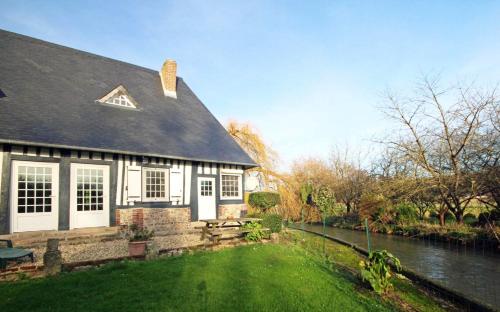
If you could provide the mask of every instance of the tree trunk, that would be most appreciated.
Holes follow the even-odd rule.
[[[459,224],[463,224],[463,211],[459,210],[454,213],[454,214],[456,218],[457,223]]]
[[[440,226],[445,226],[445,216],[446,212],[440,212],[439,214],[439,218]]]
[[[351,211],[351,204],[352,203],[348,202],[346,204],[346,208],[348,215]]]

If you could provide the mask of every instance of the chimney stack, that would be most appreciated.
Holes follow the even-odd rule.
[[[176,73],[177,65],[175,61],[168,58],[164,63],[160,72],[161,81],[163,89],[165,96],[171,97],[173,98],[177,98],[176,93],[176,77],[177,79]]]

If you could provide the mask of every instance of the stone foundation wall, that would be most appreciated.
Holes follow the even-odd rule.
[[[190,228],[191,214],[189,207],[183,207],[181,208],[140,208],[118,209],[116,211],[116,224],[129,226],[129,225],[133,224],[160,232],[164,234],[179,233],[184,231]]]
[[[243,217],[245,216],[247,212],[247,208],[246,204],[229,204],[225,205],[219,205],[219,213],[218,218],[222,219],[229,218],[238,218]]]

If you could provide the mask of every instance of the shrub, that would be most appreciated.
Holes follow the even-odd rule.
[[[249,204],[253,207],[259,208],[260,210],[264,211],[277,205],[280,203],[280,197],[278,193],[270,192],[254,192],[249,195]]]
[[[348,226],[350,227],[355,226],[360,224],[360,218],[357,212],[352,212],[337,216],[330,216],[326,218],[326,224],[330,225],[339,226]]]
[[[414,205],[407,203],[400,203],[395,207],[396,217],[396,221],[402,223],[412,223],[416,222],[418,218],[416,209]]]
[[[374,219],[379,221],[383,224],[394,224],[395,219],[397,214],[395,210],[390,206],[383,206],[385,207],[381,207],[376,213],[375,212]]]
[[[139,228],[136,224],[132,224],[129,228],[129,231],[126,236],[130,242],[147,241],[148,241],[152,238],[154,234],[154,230],[149,230],[145,228]]]
[[[433,211],[433,212],[430,213],[428,218],[428,222],[431,224],[439,224],[439,215],[438,213]]]
[[[362,221],[366,218],[373,220],[381,219],[378,217],[382,217],[382,219],[386,219],[386,212],[388,212],[388,208],[390,207],[390,203],[384,196],[375,194],[365,194],[360,198],[359,211],[359,215]]]
[[[248,241],[261,241],[265,234],[260,223],[255,222],[251,221],[253,222],[248,223],[243,226],[243,229],[249,230],[248,231],[245,235],[245,239]]]
[[[456,218],[454,214],[448,211],[447,213],[446,211],[445,218],[445,223],[454,223],[456,220]]]
[[[488,222],[486,221],[489,221],[491,223],[495,223],[496,221],[500,221],[500,212],[497,210],[492,210],[494,211],[487,212],[483,212],[479,214],[478,219],[478,223],[483,226],[487,224]]]
[[[282,217],[278,214],[266,214],[263,216],[262,225],[265,227],[269,228],[272,233],[277,233],[281,232],[282,226]]]
[[[397,271],[401,271],[401,267],[399,259],[394,256],[390,253],[385,250],[377,251],[370,253],[368,259],[360,261],[359,265],[361,270],[361,276],[364,281],[368,281],[375,292],[381,294],[387,291],[387,290],[393,286],[390,282],[391,274],[391,270],[390,261],[395,266]]]
[[[463,220],[465,224],[473,224],[477,222],[478,220],[475,215],[474,215],[470,213],[464,215]]]
[[[245,215],[245,217],[252,218],[260,218],[262,217],[262,213],[259,211],[252,211],[254,212],[250,212]]]
[[[349,212],[351,213],[346,213],[344,216],[345,221],[348,223],[355,224],[359,224],[361,222],[359,214],[355,212]]]

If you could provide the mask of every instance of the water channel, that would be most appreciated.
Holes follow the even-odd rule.
[[[437,241],[413,239],[399,236],[371,233],[371,240],[372,249],[386,249],[399,258],[402,265],[435,282],[448,288],[459,292],[479,302],[485,303],[500,311],[500,253],[485,249],[479,245],[474,248],[470,246],[466,247]],[[355,244],[366,249],[367,243],[365,232],[327,227],[327,234]],[[322,234],[322,225],[305,225],[305,229]]]

